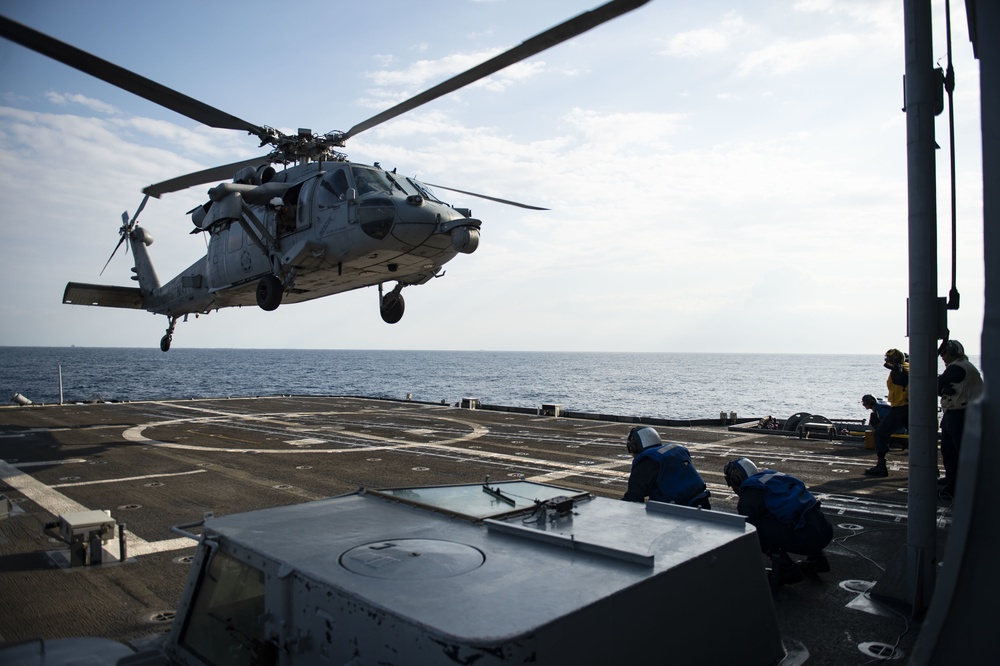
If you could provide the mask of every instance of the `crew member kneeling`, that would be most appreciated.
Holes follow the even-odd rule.
[[[633,461],[627,489],[623,499],[627,501],[644,502],[646,498],[656,501],[710,509],[709,499],[710,495],[703,480],[695,468],[688,450],[677,443],[663,443],[658,433],[650,426],[636,426],[629,432],[626,447],[633,457]]]
[[[724,468],[725,481],[739,497],[737,509],[756,528],[762,552],[772,558],[771,580],[772,590],[780,585],[800,582],[803,578],[802,573],[818,574],[829,571],[829,563],[822,551],[832,540],[832,527],[821,511],[819,501],[806,488],[802,481],[790,475],[772,470],[759,470],[753,462],[744,457],[727,463]],[[787,553],[805,555],[806,559],[796,564]]]

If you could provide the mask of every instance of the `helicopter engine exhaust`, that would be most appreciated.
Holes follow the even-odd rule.
[[[478,248],[480,236],[480,232],[479,228],[463,226],[454,228],[451,232],[451,245],[456,252],[467,254],[472,254]]]

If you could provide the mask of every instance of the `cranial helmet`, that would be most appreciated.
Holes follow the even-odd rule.
[[[902,364],[905,359],[903,352],[897,349],[889,349],[885,355],[886,360],[892,363],[897,364]]]
[[[658,433],[652,427],[646,426],[636,426],[630,431],[627,440],[627,449],[632,455],[636,455],[644,449],[660,445],[662,441]]]
[[[724,468],[724,474],[727,485],[737,492],[739,488],[746,479],[758,473],[758,469],[756,465],[745,456],[727,463]]]
[[[965,356],[964,346],[958,340],[947,340],[941,344],[939,351],[939,355],[947,354],[953,357],[958,358]]]

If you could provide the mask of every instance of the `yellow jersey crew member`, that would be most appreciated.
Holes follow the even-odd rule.
[[[885,459],[890,447],[891,435],[899,429],[908,427],[908,399],[909,365],[903,352],[897,349],[889,349],[884,356],[884,367],[890,371],[887,380],[888,399],[890,408],[874,431],[877,461],[876,465],[866,470],[865,475],[869,477],[888,477],[888,472]]]

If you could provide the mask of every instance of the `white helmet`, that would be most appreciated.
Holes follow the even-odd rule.
[[[941,343],[938,352],[939,356],[947,353],[949,355],[957,359],[965,356],[964,346],[958,341],[949,339]]]
[[[662,441],[658,433],[652,427],[646,426],[635,426],[629,433],[627,440],[627,449],[632,455],[636,455],[646,448],[662,445]]]
[[[743,457],[727,463],[724,468],[724,474],[727,485],[737,492],[739,488],[746,479],[757,474],[759,470],[755,464],[746,457]]]

